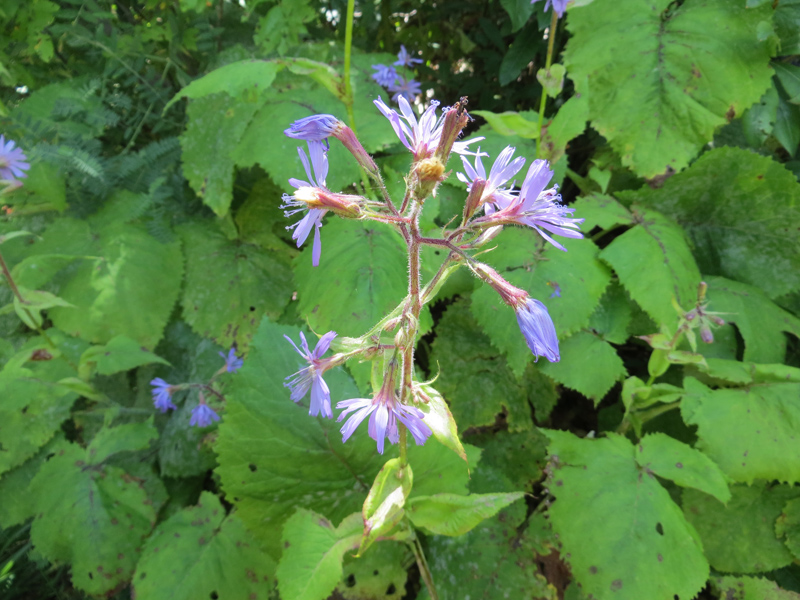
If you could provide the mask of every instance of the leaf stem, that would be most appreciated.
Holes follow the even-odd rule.
[[[551,6],[552,16],[549,31],[548,46],[545,67],[545,71],[549,70],[551,65],[558,19],[557,11]],[[538,118],[537,131],[536,158],[541,158],[541,134],[544,117],[544,113],[546,106],[547,93],[543,85]]]
[[[345,101],[350,128],[356,133],[356,128],[353,107],[353,98],[351,82],[350,78],[351,74],[351,64],[352,44],[354,11],[354,4],[355,0],[348,0],[347,7],[345,37],[344,71]]]
[[[439,597],[434,584],[432,575],[421,545],[418,537],[415,533],[413,541],[409,542],[409,544],[414,554],[422,578],[430,594],[431,600],[438,600]]]

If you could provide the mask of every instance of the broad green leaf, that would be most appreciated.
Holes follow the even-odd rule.
[[[551,442],[549,446],[552,468],[547,487],[557,498],[549,510],[550,520],[567,556],[575,579],[581,584],[583,592],[598,598],[672,600],[676,594],[682,598],[693,598],[704,585],[709,572],[702,545],[695,531],[654,476],[649,476],[637,465],[635,448],[627,439],[616,434],[597,440],[580,439],[567,432],[545,431]]]
[[[622,284],[633,298],[657,323],[674,327],[679,317],[673,305],[673,300],[678,302],[687,311],[694,305],[701,277],[683,232],[679,227],[656,211],[635,207],[633,211],[633,218],[637,224],[613,241],[600,253],[600,257],[612,266]]]
[[[537,120],[537,115],[533,111],[529,111],[522,113],[510,111],[502,113],[494,113],[489,111],[479,110],[472,110],[471,114],[485,118],[489,126],[502,136],[515,136],[527,139],[532,139],[538,137]],[[490,157],[496,157],[497,153],[490,152]],[[509,141],[506,145],[513,145],[513,142]],[[481,131],[479,135],[485,135],[485,132]]]
[[[537,73],[537,81],[541,84],[547,95],[554,98],[559,95],[563,88],[564,77],[566,73],[564,66],[559,63],[551,65],[550,69],[540,69]]]
[[[796,423],[800,421],[800,383],[784,383],[752,386],[748,388],[709,390],[692,378],[687,378],[684,383],[687,393],[681,403],[681,414],[687,425],[697,425],[698,445],[732,480],[750,483],[756,479],[776,480],[792,483],[800,482],[800,456],[797,452]]]
[[[512,32],[519,30],[528,20],[534,11],[534,7],[532,3],[526,0],[501,0],[500,4],[508,14],[510,18],[512,26]]]
[[[710,302],[709,308],[720,313],[722,318],[735,324],[744,341],[744,360],[765,363],[783,363],[786,353],[786,337],[782,332],[788,332],[800,338],[800,319],[771,302],[760,289],[741,283],[720,277],[710,277],[705,279],[709,286],[707,296]]]
[[[598,249],[590,240],[561,239],[568,252],[562,251],[543,241],[535,232],[520,228],[510,228],[496,238],[497,248],[483,259],[509,281],[545,304],[554,323],[560,341],[589,324],[589,320],[610,280],[609,269],[597,259]],[[472,313],[494,346],[505,355],[512,370],[519,378],[533,357],[519,328],[515,313],[489,285],[482,284],[472,296]]]
[[[105,594],[130,580],[141,552],[142,539],[149,534],[156,520],[156,514],[141,485],[117,467],[86,468],[89,454],[77,445],[71,444],[42,466],[31,485],[36,513],[31,529],[31,539],[38,552],[52,562],[65,562],[71,565],[73,585],[93,595]]]
[[[771,486],[761,482],[751,486],[739,485],[731,486],[732,498],[725,504],[701,492],[686,488],[683,493],[683,503],[684,513],[700,535],[707,558],[714,569],[724,572],[751,573],[770,571],[792,563],[792,556],[784,544],[775,534],[775,524],[787,500],[798,497],[800,491],[786,485]]]
[[[521,72],[534,60],[543,43],[536,20],[531,20],[524,28],[517,32],[512,43],[503,57],[498,74],[498,79],[501,86],[505,86],[519,77]]]
[[[572,205],[575,210],[574,216],[586,219],[581,227],[587,235],[596,227],[605,230],[610,229],[616,225],[625,225],[634,223],[634,217],[628,209],[611,196],[598,194],[581,197]]]
[[[105,345],[91,347],[82,354],[80,367],[84,367],[90,372],[94,369],[101,375],[109,375],[119,372],[127,371],[140,366],[153,363],[170,364],[155,354],[143,348],[133,339],[120,335],[113,338]]]
[[[764,144],[772,133],[776,122],[779,99],[778,93],[775,86],[771,85],[759,101],[751,106],[744,114],[741,122],[742,130],[748,144],[754,147],[759,147]]]
[[[322,254],[319,267],[312,267],[310,240],[309,247],[296,259],[295,273],[297,285],[298,313],[306,317],[312,330],[322,334],[333,329],[341,335],[352,336],[362,335],[399,304],[407,294],[407,261],[404,245],[399,237],[384,227],[365,226],[358,222],[329,217],[329,221],[322,227]]]
[[[466,534],[487,518],[492,517],[501,510],[524,496],[522,492],[512,493],[472,494],[465,496],[447,493],[430,496],[418,496],[410,500],[406,510],[413,524],[417,527],[436,535],[459,536]]]
[[[269,88],[281,66],[272,61],[251,59],[232,63],[219,68],[195,80],[185,87],[169,101],[165,107],[164,111],[181,98],[190,98],[195,99],[218,93],[224,93],[234,98],[241,98],[249,93],[256,93],[260,90]]]
[[[781,589],[778,584],[768,578],[741,576],[743,577],[726,576],[711,579],[712,587],[719,592],[719,597],[728,600],[800,600],[800,595],[795,592]]]
[[[279,555],[279,537],[284,522],[298,507],[323,512],[331,519],[340,520],[351,513],[359,511],[373,479],[385,461],[377,452],[375,442],[368,436],[367,423],[363,423],[346,444],[341,443],[340,424],[330,420],[308,416],[308,397],[294,405],[284,384],[285,378],[307,365],[282,335],[288,335],[297,342],[299,330],[293,327],[275,325],[264,319],[257,333],[244,367],[231,380],[228,390],[225,417],[218,430],[219,437],[216,446],[219,464],[218,471],[227,499],[237,507],[237,514],[275,558]],[[324,378],[331,390],[331,403],[358,396],[355,386],[342,370],[327,371]],[[464,462],[453,456],[462,466]]]
[[[588,117],[588,99],[585,94],[570,97],[559,109],[558,113],[551,120],[544,124],[540,142],[541,156],[555,165],[564,155],[569,142],[585,130]],[[592,229],[587,227],[586,231]]]
[[[787,100],[791,103],[796,104],[800,104],[800,67],[789,64],[785,64],[780,62],[773,62],[772,65],[775,70],[776,76],[781,83],[788,96]]]
[[[14,231],[4,234],[0,234],[0,245],[10,240],[18,238],[32,236],[33,234],[27,231]]]
[[[357,555],[362,555],[376,539],[389,534],[394,527],[398,524],[404,515],[404,506],[413,485],[413,473],[410,465],[402,466],[399,457],[387,461],[377,475],[362,507],[363,526],[363,534]]]
[[[779,94],[775,125],[773,132],[775,137],[789,154],[791,157],[795,157],[800,143],[800,107],[794,104],[790,104],[783,96]]]
[[[610,7],[599,2],[571,12],[567,24],[572,35],[565,53],[564,62],[574,81],[577,93],[589,93],[591,123],[622,157],[623,163],[648,178],[665,173],[668,167],[680,172],[713,136],[715,130],[758,100],[770,84],[770,43],[759,41],[757,29],[760,22],[770,20],[771,6],[747,9],[741,4],[733,6],[726,0],[689,0],[677,6],[669,1],[624,0]],[[708,27],[712,27],[716,35],[708,36]]]
[[[49,292],[36,290],[29,290],[22,287],[18,286],[19,291],[24,301],[23,303],[15,294],[14,301],[14,309],[17,315],[24,324],[32,329],[37,329],[42,326],[43,320],[40,311],[56,307],[60,307],[75,308],[75,306],[63,299]]]
[[[276,319],[290,300],[292,293],[292,275],[286,262],[279,254],[248,244],[228,241],[218,228],[200,222],[184,225],[180,230],[186,253],[186,282],[181,302],[185,319],[199,335],[211,338],[226,349],[235,345],[241,349],[248,347],[263,316]]]
[[[488,432],[470,436],[469,441],[482,449],[481,460],[477,466],[470,471],[469,490],[473,493],[513,492],[519,490],[532,491],[534,482],[541,480],[546,463],[546,449],[547,439],[538,429],[534,428],[530,430],[514,433],[506,431]]]
[[[601,298],[600,303],[590,318],[589,328],[596,333],[604,340],[616,344],[623,344],[629,336],[628,331],[633,315],[633,306],[626,292],[618,282],[613,281]]]
[[[786,248],[800,244],[800,184],[792,173],[775,160],[738,148],[724,147],[707,152],[688,169],[670,178],[658,190],[646,186],[634,192],[625,192],[622,198],[653,208],[674,219],[685,229],[692,241],[697,264],[704,275],[720,275],[762,288],[772,299],[800,288],[800,256],[796,253],[786,252]],[[752,198],[764,198],[766,201],[754,202]]]
[[[713,378],[740,385],[754,383],[800,383],[800,369],[793,367],[779,364],[767,365],[749,362],[711,358],[707,360],[707,367],[701,371]]]
[[[778,5],[774,15],[775,28],[780,40],[780,54],[785,55],[800,54],[800,0],[782,0]]]
[[[345,553],[356,548],[361,537],[363,525],[360,514],[350,515],[336,528],[323,516],[312,511],[300,508],[285,524],[282,538],[284,549],[277,571],[278,585],[282,600],[319,600],[327,597],[334,589],[341,579],[343,574],[342,561]]]
[[[654,433],[645,436],[637,446],[637,463],[643,468],[653,472],[660,477],[672,480],[680,486],[693,488],[713,496],[723,503],[727,503],[731,496],[725,477],[717,465],[701,452],[663,433]]]
[[[342,582],[337,586],[337,592],[346,600],[396,600],[398,593],[405,589],[408,574],[404,566],[412,560],[411,553],[407,546],[403,543],[388,541],[383,541],[373,545],[363,557],[353,558],[347,553],[344,558]]]
[[[409,439],[408,457],[409,463],[414,471],[414,484],[410,493],[412,497],[448,492],[467,494],[471,476],[471,470],[477,466],[481,458],[481,450],[469,444],[464,445],[467,457],[466,462],[455,454],[451,452],[445,452],[435,441],[431,440],[421,446],[414,445]]]
[[[489,157],[483,159],[485,167],[489,165],[502,151],[506,146],[513,146],[516,150],[515,156],[521,156],[531,160],[536,156],[536,142],[530,137],[535,134],[532,129],[538,120],[538,114],[534,111],[524,111],[520,113],[507,113],[495,114],[492,118],[492,124],[487,123],[465,139],[482,136],[486,139],[474,143],[473,147],[479,146],[482,152],[488,153]],[[462,198],[466,198],[466,190],[464,184],[453,176],[449,180],[453,186],[465,190]],[[455,168],[451,162],[450,167],[457,171],[461,171],[461,165],[457,164]],[[470,111],[470,114],[478,115],[480,111]],[[560,181],[558,171],[555,176],[555,180]],[[463,202],[458,209],[459,215],[463,206]]]
[[[240,239],[244,242],[258,245],[267,250],[275,250],[285,253],[294,252],[286,239],[291,235],[286,229],[288,222],[276,200],[282,196],[282,190],[270,178],[264,177],[253,186],[248,197],[236,212],[235,220]]]
[[[561,360],[556,363],[542,362],[539,367],[543,373],[566,386],[579,392],[593,400],[596,406],[616,382],[624,378],[627,374],[624,364],[611,345],[592,333],[581,331],[562,341],[560,345]]]
[[[785,505],[779,518],[776,523],[776,535],[781,538],[785,538],[785,544],[796,560],[800,555],[800,498],[795,498],[788,501]]]
[[[57,166],[48,162],[38,161],[32,163],[23,187],[15,193],[12,200],[16,214],[35,213],[54,210],[61,212],[67,208],[65,178]]]
[[[180,478],[196,476],[206,472],[214,467],[216,463],[214,454],[204,442],[206,435],[205,431],[190,424],[192,414],[191,410],[198,404],[197,394],[189,394],[182,403],[178,402],[178,410],[170,411],[159,441],[158,452],[159,464],[161,472],[165,477],[173,477]]]
[[[87,462],[92,466],[100,465],[111,456],[120,452],[142,450],[148,448],[150,442],[158,438],[158,432],[153,426],[153,417],[152,416],[144,423],[129,423],[111,427],[105,427],[98,432],[87,448]]]
[[[469,598],[473,600],[493,600],[497,598],[535,598],[545,600],[557,600],[558,592],[539,572],[536,556],[549,554],[549,550],[537,543],[541,537],[549,537],[549,531],[541,531],[547,526],[543,519],[532,519],[527,528],[522,528],[526,511],[524,503],[519,501],[464,535],[458,537],[432,536],[427,539],[426,555],[440,598]],[[423,590],[420,595],[421,599],[430,600],[427,591]]]
[[[419,384],[420,398],[424,401],[417,407],[425,414],[424,420],[437,440],[445,446],[458,454],[462,459],[467,460],[467,456],[458,434],[457,425],[446,402],[440,393],[431,384]]]
[[[203,491],[197,505],[183,509],[159,525],[147,540],[133,578],[135,596],[155,600],[193,600],[212,597],[230,600],[248,600],[254,598],[267,598],[274,587],[275,562],[261,550],[235,514],[227,515],[219,499],[211,493]]]

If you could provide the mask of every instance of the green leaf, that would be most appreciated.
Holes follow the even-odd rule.
[[[781,589],[778,584],[771,580],[766,578],[742,576],[744,577],[725,576],[711,579],[712,587],[719,592],[719,597],[728,600],[800,600],[800,595],[794,592]]]
[[[138,597],[156,600],[194,600],[200,598],[216,597],[231,600],[244,600],[268,597],[274,585],[275,564],[270,557],[258,549],[257,545],[236,515],[226,515],[225,508],[213,493],[203,491],[197,505],[181,510],[159,525],[147,540],[133,578],[134,594]]]
[[[599,335],[604,340],[616,344],[623,344],[629,336],[628,329],[631,323],[633,314],[633,306],[626,292],[618,282],[613,281],[601,298],[600,303],[590,319],[589,328]]]
[[[470,436],[470,442],[479,446],[482,450],[480,463],[470,471],[469,490],[473,493],[510,492],[521,490],[532,491],[534,482],[540,481],[546,464],[546,449],[547,439],[537,428],[515,433],[505,431],[478,434]]]
[[[637,464],[661,477],[672,480],[680,486],[693,488],[713,496],[723,503],[727,503],[731,496],[725,477],[717,465],[701,452],[663,433],[654,433],[644,436],[637,447]]]
[[[789,332],[800,338],[800,319],[771,302],[760,289],[741,283],[720,277],[705,278],[708,285],[708,297],[711,309],[722,313],[724,319],[735,324],[744,341],[744,360],[765,363],[783,363],[786,353],[786,336],[781,332]]]
[[[797,105],[788,103],[786,99],[779,95],[775,126],[773,132],[775,137],[789,154],[791,157],[795,157],[800,143],[800,109]]]
[[[509,281],[545,304],[553,321],[559,339],[563,339],[586,326],[610,280],[610,273],[606,266],[597,259],[598,249],[590,240],[562,239],[567,252],[562,251],[543,241],[535,232],[520,228],[512,228],[504,231],[496,240],[498,248],[486,256],[484,260]],[[495,347],[505,355],[513,372],[519,377],[533,357],[520,331],[514,310],[506,305],[492,287],[483,284],[472,294],[472,313]],[[554,294],[560,290],[560,297]]]
[[[341,579],[343,574],[342,561],[346,552],[356,548],[361,537],[363,525],[360,514],[349,515],[336,529],[326,518],[312,511],[300,509],[285,523],[282,539],[284,548],[277,572],[279,591],[283,600],[319,600],[328,596],[334,589]]]
[[[505,86],[518,78],[520,74],[535,58],[540,46],[541,42],[537,24],[535,20],[530,22],[530,25],[517,33],[512,44],[504,56],[499,69],[498,78],[501,86]]]
[[[295,405],[290,399],[283,380],[305,365],[292,346],[282,338],[285,333],[297,342],[299,329],[276,325],[264,319],[256,335],[247,360],[230,384],[224,421],[219,426],[216,448],[219,464],[217,471],[227,498],[237,507],[237,514],[274,557],[279,556],[279,533],[285,520],[298,508],[322,511],[335,521],[360,510],[372,480],[384,462],[363,424],[344,445],[341,441],[340,425],[333,421],[308,416],[308,398]],[[343,399],[359,397],[353,382],[341,369],[326,372],[325,380],[330,388],[332,406]]]
[[[15,214],[35,213],[53,210],[61,212],[67,208],[65,178],[56,165],[46,162],[38,161],[32,163],[23,187],[14,194],[13,199]]]
[[[624,437],[614,434],[604,439],[584,440],[566,432],[544,431],[551,441],[549,448],[553,469],[546,485],[557,498],[549,510],[550,520],[567,556],[574,577],[581,584],[583,593],[601,599],[670,599],[677,595],[682,598],[692,598],[704,586],[709,570],[699,538],[666,491],[653,476],[649,476],[637,465],[634,446]]]
[[[800,54],[800,0],[782,0],[778,5],[774,14],[775,29],[780,39],[780,55],[787,55]]]
[[[148,448],[150,442],[158,438],[158,432],[153,425],[153,415],[144,423],[131,423],[110,427],[105,427],[98,432],[87,448],[87,462],[94,466],[102,464],[111,456],[120,452],[142,450]]]
[[[776,523],[776,536],[783,538],[787,547],[797,560],[800,555],[800,498],[795,498],[786,503],[781,514]]]
[[[467,496],[445,493],[432,496],[418,496],[409,501],[407,510],[409,517],[415,526],[437,535],[460,536],[465,534],[473,529],[484,520],[492,517],[508,505],[520,499],[525,495],[521,491],[512,493],[478,494],[471,494]]]
[[[800,421],[800,404],[796,401],[800,394],[800,383],[757,385],[748,388],[709,390],[692,378],[687,378],[684,383],[687,393],[681,403],[681,414],[687,425],[697,425],[698,445],[732,480],[750,483],[756,479],[778,480],[793,483],[800,481],[800,457],[796,451],[796,423]]]
[[[376,477],[363,505],[362,513],[364,528],[358,555],[362,555],[371,544],[378,538],[388,534],[400,521],[404,514],[404,506],[413,485],[413,474],[410,465],[402,466],[399,458],[387,460]]]
[[[556,63],[551,66],[550,69],[540,69],[537,73],[537,80],[542,86],[547,95],[554,98],[558,96],[562,90],[566,70],[562,64]]]
[[[441,447],[434,442],[430,441],[421,446],[410,445],[408,449],[408,460],[414,471],[414,485],[411,491],[412,497],[436,494],[446,492],[452,492],[467,495],[472,471],[479,463],[481,456],[481,450],[466,443],[465,448],[467,456],[466,462],[452,452],[443,452]]]
[[[787,500],[800,496],[800,491],[786,485],[770,486],[763,482],[751,486],[739,485],[731,486],[732,498],[726,505],[701,492],[689,489],[683,490],[683,512],[701,537],[706,556],[714,569],[725,572],[750,573],[770,571],[792,563],[792,557],[782,541],[777,538],[775,532],[775,524]]]
[[[241,349],[248,347],[263,316],[276,319],[291,299],[292,291],[292,277],[289,267],[279,254],[261,249],[253,245],[228,241],[218,228],[205,223],[197,222],[182,226],[179,231],[185,245],[186,257],[186,284],[181,302],[185,319],[198,334],[212,339],[225,348],[235,345]]]
[[[634,224],[634,218],[629,210],[614,198],[610,196],[598,194],[581,197],[572,205],[575,209],[575,214],[585,219],[582,228],[584,232],[589,233],[596,227],[606,231],[616,225],[629,224]]]
[[[272,61],[248,59],[223,66],[193,81],[172,98],[164,108],[164,113],[173,104],[182,98],[190,98],[195,99],[218,93],[225,93],[234,98],[241,98],[249,93],[256,92],[260,89],[266,89],[270,87],[281,66]]]
[[[684,227],[692,241],[700,270],[704,275],[720,275],[762,288],[772,299],[800,288],[800,256],[785,249],[800,244],[800,185],[794,175],[778,162],[739,148],[723,147],[706,153],[687,170],[668,179],[661,188],[653,189],[646,186],[634,192],[624,192],[624,198],[653,208],[674,219]],[[752,198],[769,198],[769,202],[753,202]]]
[[[635,207],[632,214],[638,224],[615,239],[600,253],[600,257],[611,265],[617,274],[620,282],[627,290],[633,299],[658,323],[673,327],[679,316],[672,304],[674,298],[686,311],[694,305],[701,277],[682,229],[656,211]]]
[[[742,119],[742,129],[748,144],[756,148],[764,144],[772,133],[776,122],[779,99],[778,92],[773,84],[762,97],[759,102],[756,103],[747,110]]]
[[[423,383],[417,386],[423,402],[416,407],[424,413],[424,422],[431,430],[435,438],[446,447],[452,450],[466,462],[467,456],[458,434],[457,425],[446,402],[440,393],[431,385]]]
[[[312,267],[311,245],[296,259],[295,268],[298,302],[297,311],[308,319],[310,327],[321,334],[333,329],[344,336],[361,336],[399,304],[407,294],[407,261],[404,245],[396,235],[384,227],[374,228],[354,221],[335,218],[328,221],[322,229],[322,255],[319,267]]]
[[[560,343],[561,360],[556,363],[543,362],[539,367],[544,374],[592,399],[596,406],[616,382],[624,378],[627,374],[624,364],[611,345],[592,333],[583,331],[576,333]],[[585,359],[591,356],[591,360]]]
[[[800,67],[789,64],[785,64],[780,62],[773,62],[772,65],[775,71],[777,77],[787,94],[787,101],[793,104],[800,104]]]
[[[536,114],[531,111],[524,113],[509,111],[501,113],[494,113],[489,111],[479,110],[472,110],[470,114],[482,117],[486,120],[489,126],[502,136],[515,136],[527,139],[532,139],[538,137],[538,131],[536,119]],[[509,141],[504,145],[514,145],[513,141]],[[496,156],[497,152],[489,152],[490,156]],[[480,131],[479,135],[485,135],[485,132]]]
[[[169,364],[166,360],[142,348],[140,344],[132,339],[122,335],[113,337],[106,345],[89,347],[81,356],[81,366],[88,368],[96,368],[97,373],[101,375],[109,375],[119,372],[127,371],[140,366],[153,363]]]
[[[413,559],[407,546],[401,543],[388,541],[384,541],[373,545],[365,556],[357,558],[352,558],[346,553],[344,558],[342,582],[337,588],[337,592],[346,600],[396,600],[398,590],[405,590],[408,574],[404,566]]]
[[[38,329],[44,323],[40,311],[55,307],[59,307],[75,308],[75,306],[53,294],[49,292],[36,290],[29,290],[23,287],[18,286],[19,291],[25,302],[21,302],[17,296],[14,297],[14,308],[17,315],[24,324],[32,329]]]
[[[564,156],[568,143],[584,131],[588,120],[588,99],[585,94],[570,97],[559,109],[558,113],[549,121],[544,124],[539,144],[542,152],[541,157],[547,159],[554,165]],[[584,229],[589,232],[591,227]]]
[[[501,0],[500,4],[510,17],[512,26],[512,32],[519,30],[528,20],[534,11],[534,7],[532,3],[526,0]]]
[[[627,0],[610,7],[598,2],[572,12],[567,22],[571,35],[564,60],[578,93],[589,93],[591,123],[622,157],[623,164],[648,178],[664,173],[668,167],[680,172],[713,136],[715,130],[758,100],[769,85],[771,74],[769,66],[770,44],[758,41],[758,24],[771,18],[771,6],[747,9],[742,5],[733,6],[726,0],[688,1],[678,6],[667,0],[653,2]],[[710,25],[716,32],[714,36],[707,35]]]
[[[37,550],[51,562],[67,562],[72,566],[72,584],[93,595],[101,595],[129,582],[141,552],[142,539],[149,534],[156,520],[156,514],[144,491],[138,483],[117,467],[86,468],[88,460],[87,452],[76,445],[71,444],[42,466],[31,485],[36,513],[31,529],[31,539]]]

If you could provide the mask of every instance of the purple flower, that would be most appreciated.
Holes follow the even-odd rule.
[[[213,422],[221,420],[218,414],[205,403],[201,401],[197,406],[192,409],[192,416],[190,420],[190,426],[196,426],[200,428],[204,428],[210,426]]]
[[[291,390],[291,400],[298,403],[311,389],[311,400],[309,412],[310,416],[316,416],[321,413],[325,418],[333,418],[330,402],[330,390],[321,375],[331,366],[322,357],[328,350],[332,341],[338,335],[333,330],[322,336],[316,345],[314,351],[310,351],[304,334],[300,332],[302,351],[288,336],[283,335],[293,346],[298,353],[308,362],[309,366],[286,378],[288,382],[283,385]]]
[[[421,93],[421,84],[413,79],[409,79],[401,78],[399,83],[389,86],[388,90],[394,93],[392,100],[396,102],[401,96],[410,102],[419,94]]]
[[[171,396],[174,390],[172,386],[161,378],[155,378],[150,383],[153,387],[152,394],[155,407],[163,413],[170,409],[174,410],[178,408],[171,402]]]
[[[487,217],[479,219],[484,223],[491,224],[514,223],[531,227],[557,248],[566,251],[566,249],[543,230],[546,230],[553,234],[576,239],[581,239],[584,235],[575,229],[585,220],[567,217],[575,211],[560,204],[560,197],[556,187],[544,190],[553,175],[546,160],[535,160],[531,165],[518,195],[507,198],[496,198],[496,204],[500,210]]]
[[[282,198],[283,202],[282,209],[290,209],[283,212],[286,217],[290,217],[299,212],[308,211],[301,220],[286,229],[294,229],[292,239],[296,240],[298,249],[305,241],[313,228],[315,232],[312,256],[312,263],[315,267],[319,265],[321,250],[320,229],[322,225],[322,219],[328,210],[316,208],[309,208],[307,202],[302,198],[310,199],[314,194],[313,188],[321,188],[327,192],[325,179],[328,173],[328,163],[327,156],[322,143],[313,141],[307,142],[311,159],[311,165],[316,178],[312,174],[307,157],[301,147],[297,149],[308,178],[309,182],[292,178],[287,181],[298,190],[292,197],[285,193]]]
[[[370,77],[383,87],[389,87],[393,85],[399,76],[394,67],[380,64],[371,66],[378,71]]]
[[[559,18],[563,17],[564,12],[566,11],[567,5],[569,0],[547,0],[545,6],[544,11],[547,12],[552,6]],[[535,4],[538,0],[531,0],[531,4]]]
[[[528,298],[524,306],[517,305],[516,312],[518,324],[529,348],[536,357],[543,356],[551,362],[556,362],[560,360],[558,341],[552,320],[545,305],[536,299]]]
[[[318,114],[296,120],[288,129],[284,130],[284,134],[291,138],[304,140],[310,142],[321,142],[337,132],[344,124],[335,117],[328,114]]]
[[[481,202],[485,207],[488,215],[494,210],[495,196],[503,199],[506,204],[514,198],[511,192],[501,187],[519,172],[526,160],[520,156],[512,160],[511,159],[516,149],[508,145],[495,160],[488,177],[482,164],[480,148],[475,158],[475,167],[472,166],[466,157],[461,156],[466,174],[457,173],[458,179],[467,184],[468,192],[474,183],[479,180],[486,182],[481,197]]]
[[[225,361],[225,365],[227,372],[234,373],[238,371],[243,365],[243,360],[237,357],[235,352],[235,348],[231,348],[227,356],[222,352],[218,352],[219,356],[221,356]]]
[[[411,68],[415,64],[421,64],[423,60],[415,58],[411,58],[410,54],[407,50],[405,46],[401,44],[401,49],[397,56],[399,60],[392,64],[398,66],[402,66]]]
[[[559,284],[555,282],[552,281],[547,284],[554,288],[554,290],[549,297],[550,298],[561,297],[561,290]]]
[[[30,168],[30,164],[26,162],[27,158],[23,151],[17,147],[13,140],[6,141],[4,135],[0,135],[0,179],[11,182],[13,182],[18,178],[24,178],[28,176],[23,172]]]
[[[444,121],[443,117],[437,118],[435,113],[439,103],[433,100],[418,121],[408,101],[402,95],[397,99],[402,115],[391,109],[379,98],[373,102],[380,111],[390,122],[396,134],[402,143],[413,153],[416,160],[420,160],[432,156],[436,149],[441,138]],[[485,139],[482,136],[468,141],[454,142],[452,150],[457,153],[475,155],[475,153],[469,151],[468,146],[473,143]]]
[[[337,409],[345,408],[336,421],[342,421],[349,413],[353,413],[341,429],[343,443],[347,441],[364,419],[369,416],[368,434],[377,444],[378,453],[383,454],[384,448],[384,440],[388,439],[390,443],[395,444],[399,442],[398,420],[406,426],[411,433],[417,445],[423,445],[432,432],[423,419],[425,415],[418,408],[401,404],[396,399],[392,385],[384,385],[375,397],[370,399],[364,398],[350,399],[337,403]]]

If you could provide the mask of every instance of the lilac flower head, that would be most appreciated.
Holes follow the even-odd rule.
[[[231,348],[227,356],[222,352],[218,352],[219,356],[221,356],[225,361],[225,365],[226,371],[230,373],[234,373],[238,371],[243,365],[243,360],[237,357],[235,352],[235,348]]]
[[[400,95],[397,100],[402,115],[387,106],[381,98],[373,101],[380,111],[390,122],[396,134],[402,143],[413,153],[416,160],[420,160],[432,156],[439,144],[441,138],[444,121],[443,117],[437,118],[435,113],[439,103],[433,100],[421,117],[417,119],[409,103],[404,96]],[[468,146],[485,138],[479,137],[468,141],[455,142],[451,151],[461,154],[475,155],[475,153],[469,151]]]
[[[490,204],[501,200],[505,205],[512,200],[511,192],[501,187],[517,174],[526,162],[523,157],[512,158],[515,151],[515,147],[507,146],[500,154],[495,161],[488,176],[482,163],[480,149],[475,158],[475,167],[472,166],[466,157],[461,156],[466,174],[459,172],[457,176],[459,180],[467,184],[468,191],[472,188],[472,184],[478,180],[486,181],[481,197],[481,203],[491,203],[486,205],[487,214],[494,209]]]
[[[398,61],[392,63],[397,66],[402,66],[412,68],[414,64],[419,64],[423,63],[423,59],[412,58],[411,55],[407,50],[405,46],[401,44],[401,49],[397,56],[398,56]]]
[[[220,416],[203,401],[201,401],[197,406],[192,409],[192,416],[190,420],[190,426],[196,426],[200,428],[204,428],[210,426],[212,423],[220,420]]]
[[[406,426],[411,433],[417,445],[423,445],[432,432],[423,419],[425,415],[418,408],[402,404],[396,399],[392,384],[384,385],[374,398],[361,398],[345,400],[337,404],[337,408],[344,410],[336,421],[342,421],[349,413],[353,413],[341,429],[343,437],[343,443],[347,441],[364,419],[369,415],[368,433],[371,438],[377,442],[377,450],[382,455],[384,450],[384,440],[388,439],[391,444],[395,444],[399,442],[398,420]]]
[[[547,0],[545,6],[544,11],[546,12],[552,7],[555,11],[559,18],[563,17],[565,11],[569,0]],[[535,4],[538,0],[531,0],[531,4]]]
[[[410,102],[413,101],[416,96],[421,93],[421,84],[417,80],[401,78],[399,83],[393,84],[388,88],[389,91],[394,93],[391,100],[397,102],[401,96]]]
[[[13,140],[6,141],[4,135],[0,135],[0,179],[7,181],[12,182],[19,178],[24,178],[28,176],[24,172],[30,168],[30,164],[26,162],[27,158],[23,151],[17,147]]]
[[[149,383],[154,387],[151,391],[155,407],[165,414],[170,409],[176,410],[178,408],[172,403],[171,398],[173,391],[173,387],[161,378],[155,378]]]
[[[370,77],[380,85],[387,88],[393,85],[399,77],[398,73],[393,66],[389,66],[378,64],[371,67],[377,71]]]
[[[343,124],[334,116],[327,114],[318,114],[296,120],[288,129],[284,130],[284,134],[291,138],[304,140],[310,142],[321,142],[337,132]]]
[[[311,400],[309,412],[310,416],[316,416],[321,413],[325,418],[333,418],[330,402],[330,391],[322,376],[327,367],[326,362],[322,358],[329,348],[333,340],[338,335],[333,330],[322,336],[316,345],[314,350],[310,351],[304,334],[300,331],[301,345],[300,349],[287,335],[283,335],[301,356],[308,362],[309,366],[286,378],[287,382],[283,385],[291,390],[291,400],[298,403],[311,389]]]
[[[536,357],[543,356],[551,362],[556,362],[560,360],[558,341],[552,320],[545,305],[536,299],[529,298],[524,305],[518,305],[516,312],[518,324],[529,348]]]
[[[312,265],[318,267],[321,253],[320,229],[322,225],[322,219],[328,210],[316,208],[310,208],[302,199],[304,195],[313,194],[312,188],[318,188],[327,189],[325,181],[328,171],[328,162],[326,153],[321,142],[307,141],[311,162],[311,166],[306,155],[302,148],[298,148],[298,153],[305,169],[309,182],[290,177],[289,183],[298,190],[294,196],[284,194],[282,198],[284,203],[281,207],[286,217],[290,217],[299,212],[308,211],[301,220],[286,229],[294,229],[292,239],[296,240],[298,249],[305,241],[313,228],[315,231],[315,235],[312,256]],[[313,171],[316,178],[312,175],[311,167]]]

